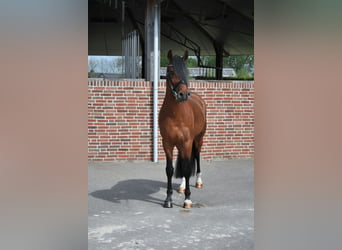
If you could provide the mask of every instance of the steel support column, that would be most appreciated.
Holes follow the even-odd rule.
[[[223,66],[223,54],[224,50],[222,45],[217,43],[215,43],[214,46],[216,54],[216,80],[222,80]]]
[[[146,54],[145,61],[145,76],[146,80],[153,82],[153,162],[158,162],[158,85],[160,77],[160,44],[160,0],[148,0],[146,4],[145,27],[145,50]]]

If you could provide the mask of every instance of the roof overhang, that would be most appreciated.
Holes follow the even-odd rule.
[[[173,49],[174,53],[182,54],[186,48],[192,54],[190,47],[199,47],[201,55],[215,55],[215,44],[223,47],[223,51],[224,55],[237,55],[254,54],[254,0],[163,0],[161,4],[161,54],[166,54],[169,49]],[[124,17],[124,26],[122,20],[122,1],[118,0],[89,0],[89,30],[88,51],[89,55],[121,55],[121,35],[123,31],[127,32],[134,29],[138,29],[141,35],[142,42],[144,40],[144,35],[145,12],[146,0],[125,0]]]

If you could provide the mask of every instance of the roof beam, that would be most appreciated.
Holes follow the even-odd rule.
[[[186,12],[173,0],[171,0],[174,5],[178,10],[178,11],[182,13],[182,15],[188,19],[192,24],[193,25],[201,31],[211,42],[214,48],[215,48],[215,44],[218,42],[210,35],[211,34],[200,25],[198,23],[193,17]],[[224,49],[223,48],[223,52],[225,55],[229,55],[230,53]]]
[[[254,18],[247,15],[233,7],[229,4],[228,5],[227,1],[221,0],[217,0],[217,2],[224,4],[225,8],[226,8],[233,12],[237,15],[245,19],[247,19],[252,22],[253,22],[254,25]]]

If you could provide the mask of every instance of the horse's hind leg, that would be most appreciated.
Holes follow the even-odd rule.
[[[190,181],[190,176],[194,174],[195,168],[195,161],[192,149],[193,144],[192,142],[188,142],[178,148],[179,152],[179,155],[177,161],[177,167],[176,176],[181,177],[185,177],[185,192],[184,190],[185,198],[183,207],[186,208],[191,208],[192,206],[192,202],[190,198],[191,193],[190,188],[189,179]],[[178,175],[177,173],[178,170]]]
[[[194,141],[192,151],[193,149],[192,153],[194,158],[197,163],[196,179],[196,183],[195,187],[198,188],[202,188],[203,186],[202,178],[201,178],[200,161],[200,148],[202,145],[203,140],[201,139],[198,141]],[[178,193],[184,193],[186,188],[186,178],[184,177],[183,176],[182,181],[178,189]]]
[[[203,141],[203,137],[201,136],[199,140],[196,140],[194,141],[193,150],[194,157],[197,163],[196,179],[196,183],[195,187],[198,188],[202,188],[203,186],[203,182],[201,176],[202,176],[200,168],[200,152]]]
[[[200,161],[200,148],[202,145],[203,140],[201,139],[194,141],[192,149],[192,153],[194,158],[197,163],[196,180],[196,188],[201,188],[203,187],[203,183],[201,178]],[[186,184],[186,180],[184,176],[182,179],[182,181],[178,189],[178,193],[183,193],[185,192]]]
[[[172,200],[172,192],[173,194],[172,187],[172,178],[174,171],[173,164],[172,166],[173,152],[173,147],[171,146],[167,146],[165,142],[163,141],[164,150],[166,155],[166,166],[167,184],[167,197],[165,201],[163,206],[166,208],[171,208],[173,207]]]
[[[186,186],[185,191],[185,198],[183,207],[186,208],[191,208],[192,206],[192,202],[190,198],[190,196],[191,194],[189,181],[190,177],[191,176],[187,175],[185,177]]]

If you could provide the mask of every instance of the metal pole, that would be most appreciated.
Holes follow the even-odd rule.
[[[132,62],[132,35],[133,34],[129,33],[129,66],[128,64],[129,70],[129,78],[132,78],[132,66],[131,68]]]
[[[140,55],[139,56],[140,52],[140,37],[138,31],[137,32],[137,70],[138,70],[137,74],[137,78],[141,78],[140,75],[140,69],[139,65],[140,67],[139,63]]]
[[[128,55],[127,51],[128,45],[128,38],[126,34],[125,36],[125,46],[124,61],[124,75],[126,79],[127,77],[127,69]]]
[[[131,33],[129,33],[127,34],[128,38],[128,51],[127,49],[128,54],[127,54],[128,56],[127,65],[127,69],[128,75],[127,73],[127,78],[131,78],[131,66],[130,68],[131,62],[131,48],[132,50],[131,45]]]
[[[125,14],[125,1],[122,1],[122,8],[121,25],[122,25],[121,30],[121,36],[123,40],[124,42],[125,40],[124,47],[124,52],[122,56],[122,75],[123,73],[126,77],[126,70],[125,66],[127,53],[126,55],[126,39],[124,34],[124,30]]]
[[[131,46],[130,53],[130,70],[131,68],[130,73],[130,78],[133,78],[133,74],[134,70],[132,66],[133,64],[134,46],[133,48],[134,44],[134,41],[133,43],[134,38],[133,37],[133,33],[131,33],[130,36],[130,48]]]
[[[158,162],[158,115],[157,111],[158,103],[158,94],[159,72],[159,32],[158,34],[159,28],[159,15],[158,0],[156,0],[154,7],[154,54],[153,52],[154,58],[154,72],[153,77],[154,75],[153,88],[153,162]]]
[[[135,58],[134,59],[135,55],[135,35],[133,31],[132,34],[132,65],[131,63],[132,71],[132,78],[135,78],[135,70],[134,66]]]
[[[130,42],[129,33],[126,34],[127,38],[127,46],[126,61],[126,78],[129,78],[130,70],[129,65],[130,57],[129,53],[130,47]]]
[[[136,33],[134,29],[133,34],[133,42],[134,44],[133,48],[134,46],[133,55],[133,66],[132,64],[133,70],[133,77],[135,80],[136,76]]]
[[[133,30],[132,35],[132,65],[131,63],[132,71],[132,78],[135,78],[135,68],[134,64],[135,60],[135,34]]]
[[[126,52],[127,42],[125,35],[124,38],[124,51],[122,59],[122,73],[124,78],[126,78],[126,64],[127,56]]]

